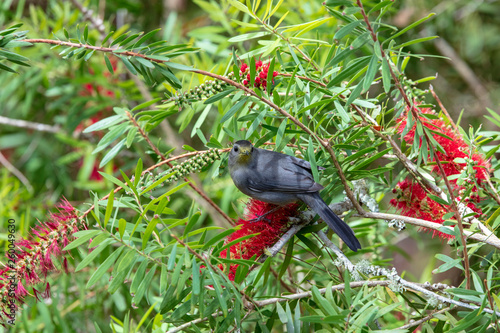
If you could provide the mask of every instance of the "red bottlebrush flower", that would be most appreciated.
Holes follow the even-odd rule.
[[[80,229],[85,229],[85,225],[79,221],[76,211],[68,201],[64,200],[58,205],[58,212],[49,215],[48,220],[32,229],[32,234],[37,238],[33,239],[22,239],[15,243],[15,255],[7,253],[7,261],[6,268],[0,271],[0,298],[8,301],[0,303],[0,308],[3,313],[10,312],[9,304],[14,305],[17,310],[18,305],[23,303],[25,298],[29,295],[28,287],[32,288],[34,296],[39,300],[39,295],[46,298],[49,295],[50,289],[48,282],[44,293],[38,292],[33,286],[41,281],[40,276],[46,277],[48,273],[55,270],[54,260],[61,259],[63,268],[67,271],[67,262],[65,257],[61,258],[63,254],[62,248],[73,238],[72,234]],[[6,319],[0,316],[0,323]],[[16,259],[11,259],[13,255]]]
[[[254,87],[266,90],[267,86],[267,78],[269,70],[269,64],[263,64],[262,60],[257,60],[255,64],[256,75],[254,83]],[[243,85],[248,86],[250,82],[250,74],[248,68],[250,67],[246,63],[242,63],[240,67],[240,76],[247,78],[242,81]],[[273,78],[280,74],[276,71],[273,71]],[[274,80],[271,82],[274,83]]]
[[[240,219],[237,223],[242,227],[230,235],[226,241],[228,243],[244,236],[259,233],[257,235],[233,245],[229,249],[230,258],[235,259],[249,259],[254,256],[259,257],[263,254],[265,249],[271,246],[287,231],[289,222],[289,217],[294,217],[298,215],[298,204],[294,203],[277,208],[275,205],[259,201],[251,198],[247,206],[246,220]],[[228,277],[233,281],[238,265],[230,265]],[[251,221],[258,218],[266,213],[264,220],[256,223]],[[227,249],[220,253],[221,258],[227,258]]]
[[[475,180],[480,186],[488,175],[491,165],[482,155],[476,152],[471,153],[469,147],[460,134],[456,132],[441,119],[429,119],[423,116],[418,117],[422,125],[434,131],[444,133],[445,137],[434,133],[433,138],[442,146],[444,153],[436,150],[436,155],[427,162],[434,162],[437,157],[441,163],[446,177],[459,174],[467,167],[467,162],[462,162],[470,157],[474,162],[473,167]],[[397,198],[391,200],[390,204],[401,211],[403,215],[427,220],[443,224],[443,217],[446,213],[451,211],[451,207],[439,204],[428,197],[426,191],[418,184],[407,179],[397,184],[393,192],[397,194]],[[478,190],[473,179],[466,181],[472,185],[472,192],[467,199],[461,197],[465,190],[465,186],[457,183],[457,179],[453,179],[449,182],[454,187],[455,197],[460,200],[476,213],[482,214],[482,210],[475,205],[482,199],[477,194]],[[403,138],[407,143],[412,144],[416,134],[416,122]],[[404,115],[397,120],[396,130],[401,134],[407,125],[407,116]],[[433,236],[437,235],[441,238],[452,238],[453,236],[433,230]],[[420,108],[421,114],[437,114],[429,108]],[[439,168],[436,164],[431,171],[443,178]]]
[[[419,119],[423,126],[446,135],[448,138],[435,134],[432,136],[443,148],[446,153],[436,151],[436,155],[443,164],[443,168],[447,176],[460,173],[463,168],[466,167],[466,163],[459,163],[454,160],[460,158],[465,159],[469,158],[470,153],[469,146],[458,133],[457,133],[441,119],[430,119],[420,116]],[[473,168],[475,172],[475,177],[479,185],[486,179],[488,173],[491,166],[489,162],[485,160],[481,154],[477,153],[471,153],[471,159],[477,164]],[[397,120],[397,132],[401,135],[407,124],[407,117],[404,115]],[[414,122],[413,128],[404,136],[404,140],[408,143],[412,144],[415,136],[416,126]],[[436,114],[431,108],[421,108],[420,111],[423,114]],[[433,167],[433,172],[440,173],[438,166]],[[456,183],[456,179],[450,182]]]

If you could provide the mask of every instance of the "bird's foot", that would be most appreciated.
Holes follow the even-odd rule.
[[[272,209],[257,217],[247,221],[251,223],[264,221],[271,224],[272,220],[266,217],[268,215],[276,211],[281,208],[281,206],[277,206]]]
[[[273,222],[271,220],[265,217],[268,213],[267,213],[265,214],[264,214],[258,217],[248,220],[248,222],[252,223],[265,221],[265,222],[269,223]]]

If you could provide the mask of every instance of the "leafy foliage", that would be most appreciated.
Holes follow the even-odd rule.
[[[143,27],[113,26],[108,14],[101,23],[91,14],[54,0],[50,14],[33,5],[23,14],[24,2],[6,3],[0,12],[0,67],[2,116],[22,130],[9,129],[0,136],[0,151],[10,170],[25,172],[32,192],[21,190],[18,181],[3,173],[2,218],[13,215],[21,237],[28,239],[29,201],[37,193],[36,200],[53,207],[61,193],[81,209],[70,225],[84,224],[88,229],[74,233],[74,240],[59,250],[70,253],[57,265],[60,253],[52,249],[45,260],[52,293],[52,304],[27,299],[10,331],[107,331],[259,331],[408,331],[418,326],[428,331],[494,331],[498,326],[498,238],[499,214],[497,142],[500,131],[464,130],[445,112],[421,112],[432,107],[428,81],[436,77],[408,77],[405,69],[423,56],[412,51],[435,39],[433,35],[414,37],[415,29],[428,25],[434,14],[425,15],[399,29],[387,22],[396,5],[392,1],[372,2],[329,0],[325,2],[194,1],[211,18],[210,26],[189,31],[188,38],[178,38],[173,15],[167,18],[165,28],[138,32]],[[301,157],[311,162],[314,178],[326,186],[321,195],[330,204],[347,194],[345,218],[362,241],[363,249],[345,256],[322,233],[323,224],[301,225],[276,252],[263,248],[242,256],[245,245],[258,246],[260,233],[253,227],[246,233],[231,219],[243,214],[246,206],[225,171],[229,142],[247,139],[255,145]],[[387,220],[400,218],[410,229],[403,234],[420,241],[423,234],[412,225],[429,228],[445,236],[458,255],[437,251],[425,270],[441,273],[454,269],[465,278],[446,282],[452,285],[408,282],[413,279],[388,268],[387,250],[405,252],[395,244],[398,234]],[[393,211],[386,199],[406,178],[419,186],[419,200],[407,200],[413,210]],[[440,216],[421,221],[423,202],[432,202]],[[471,157],[456,155],[448,161],[450,136]],[[443,172],[441,162],[462,167],[457,173]],[[500,116],[491,109],[488,120],[499,128]],[[32,240],[45,252],[45,233]],[[57,276],[68,260],[72,275]],[[472,195],[478,208],[470,212],[466,208]],[[481,158],[481,178],[472,157]],[[384,211],[397,214],[378,214],[377,201]],[[122,7],[139,6],[121,0]],[[15,204],[27,213],[15,213]],[[355,214],[358,201],[365,206]],[[43,220],[43,213],[37,210],[35,216]]]

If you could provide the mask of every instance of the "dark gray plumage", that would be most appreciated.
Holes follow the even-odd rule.
[[[320,216],[332,230],[336,232],[352,251],[357,251],[361,246],[352,229],[329,208],[319,195],[319,191],[323,189],[321,185],[315,182],[313,178],[310,163],[301,159],[281,153],[255,148],[249,141],[241,140],[235,143],[229,155],[229,171],[235,185],[243,193],[258,200],[279,205],[283,205],[298,201],[304,202]]]

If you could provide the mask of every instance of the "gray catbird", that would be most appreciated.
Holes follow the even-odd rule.
[[[357,251],[361,246],[352,229],[329,208],[319,195],[319,191],[323,189],[321,185],[315,182],[313,178],[310,163],[298,158],[277,152],[256,148],[248,141],[240,140],[235,143],[229,155],[229,171],[235,185],[243,193],[258,200],[278,205],[283,205],[298,201],[304,202],[320,216],[332,230],[336,232],[352,251]]]

